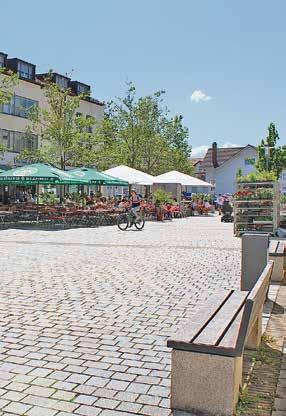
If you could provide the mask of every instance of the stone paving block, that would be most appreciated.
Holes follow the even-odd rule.
[[[65,381],[68,383],[83,384],[91,377],[86,375],[80,374],[72,374],[72,375],[68,377]]]
[[[94,404],[97,399],[97,397],[89,395],[79,394],[74,400],[75,404],[76,403],[87,405],[91,405]]]
[[[5,407],[3,409],[4,412],[11,413],[17,415],[24,415],[31,407],[31,406],[21,403],[12,402]]]
[[[10,401],[19,402],[27,395],[24,393],[22,393],[14,391],[6,391],[6,393],[1,396],[1,399],[4,399]]]
[[[150,385],[139,383],[131,383],[127,389],[128,392],[139,393],[143,394],[147,393],[150,388]]]
[[[123,411],[125,412],[114,410],[113,410],[106,409],[101,412],[103,413],[100,413],[100,416],[136,416],[136,414],[127,412]]]
[[[128,381],[130,382],[134,380],[135,380],[136,376],[137,375],[126,373],[117,372],[112,374],[112,379],[120,380],[124,381]]]
[[[74,383],[70,383],[63,381],[59,381],[54,384],[53,383],[53,388],[56,389],[60,389],[68,391],[71,391],[78,385]]]
[[[71,401],[76,395],[77,394],[65,391],[57,390],[52,396],[53,399],[63,400],[67,401]]]
[[[159,386],[151,386],[151,387],[148,393],[151,395],[153,395],[161,397],[168,397],[170,393],[170,390],[168,388]]]
[[[128,402],[121,402],[121,403],[116,409],[116,410],[128,412],[133,413],[139,413],[143,406],[141,404]]]
[[[45,377],[49,375],[52,371],[48,369],[40,368],[34,368],[36,369],[31,369],[33,370],[29,372],[29,376],[41,377]]]
[[[2,409],[6,406],[8,405],[9,401],[1,398],[0,401],[0,409]]]
[[[171,416],[171,413],[170,409],[167,409],[150,406],[144,406],[141,411],[142,413],[143,414],[149,416]]]
[[[159,397],[149,395],[145,395],[141,394],[137,400],[138,403],[142,403],[143,404],[156,406],[160,404],[161,398]]]
[[[89,385],[97,387],[104,387],[108,384],[109,380],[105,378],[97,377],[93,376],[95,377],[91,377],[86,383],[86,385]]]
[[[30,386],[25,392],[26,394],[38,396],[43,397],[48,397],[52,396],[55,392],[56,391],[54,388],[50,388],[38,386]]]
[[[91,406],[87,406],[83,405],[84,406],[80,406],[77,410],[77,414],[79,415],[88,416],[96,416],[100,414],[102,410],[101,408],[96,408]]]
[[[49,387],[57,381],[58,380],[47,378],[42,377],[38,377],[31,381],[30,384],[39,386],[44,387]]]
[[[97,402],[96,400],[95,406],[100,408],[115,409],[120,403],[119,401],[112,399],[103,398],[99,398]]]
[[[62,371],[52,371],[48,376],[49,378],[60,381],[65,381],[71,374],[70,372]]]
[[[25,414],[28,416],[53,416],[59,413],[57,412],[59,411],[55,410],[49,409],[36,406],[32,408]]]
[[[112,380],[106,385],[106,389],[107,388],[119,391],[125,391],[130,383],[128,382],[123,381],[119,380]]]
[[[84,385],[80,385],[76,387],[75,387],[73,391],[76,393],[84,394],[88,395],[92,395],[95,392],[96,388],[97,387]]]

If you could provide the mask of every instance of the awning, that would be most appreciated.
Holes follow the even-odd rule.
[[[129,167],[124,165],[121,165],[107,170],[103,172],[107,174],[114,176],[129,183],[131,185],[135,184],[140,185],[152,185],[154,182],[154,177],[141,171]]]
[[[67,185],[83,185],[89,183],[84,179],[78,178],[66,171],[61,170],[48,164],[42,163],[36,163],[38,164],[25,165],[25,166],[12,169],[5,171],[0,174],[0,184],[11,184],[27,186],[35,184],[44,184]]]
[[[184,186],[210,187],[214,187],[211,183],[206,182],[197,178],[177,171],[171,171],[154,177],[154,183],[159,184],[180,184]]]
[[[84,168],[76,168],[69,171],[74,177],[76,177],[87,180],[88,181],[90,185],[96,185],[117,186],[128,186],[128,182],[124,181],[120,179],[106,174],[98,171],[96,169],[83,167]]]

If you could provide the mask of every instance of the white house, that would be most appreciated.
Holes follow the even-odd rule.
[[[230,193],[234,193],[236,190],[236,176],[239,169],[241,169],[243,175],[246,175],[255,170],[254,164],[257,158],[257,151],[255,146],[251,145],[247,145],[243,147],[223,148],[218,148],[216,143],[214,142],[211,148],[209,148],[202,162],[202,165],[204,170],[205,180],[215,185],[215,192],[219,194]]]
[[[286,170],[283,170],[280,177],[280,188],[282,193],[285,194],[286,194]]]

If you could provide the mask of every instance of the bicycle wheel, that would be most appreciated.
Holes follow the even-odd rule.
[[[135,220],[134,224],[137,230],[142,230],[144,228],[145,224],[145,219],[143,215],[138,215]]]
[[[124,231],[128,228],[129,222],[128,215],[126,214],[122,214],[117,217],[117,224],[118,228],[122,231]]]

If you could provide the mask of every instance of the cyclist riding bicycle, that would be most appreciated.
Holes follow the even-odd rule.
[[[136,191],[137,190],[132,189],[130,199],[131,206],[131,210],[130,211],[133,216],[136,217],[137,214],[140,210],[140,204],[141,200],[139,196]]]
[[[125,231],[130,228],[134,225],[137,230],[143,230],[145,223],[144,214],[140,212],[141,210],[141,197],[137,194],[136,190],[133,189],[127,203],[121,204],[120,208],[126,209],[126,212],[121,213],[117,218],[117,225],[121,231]]]

